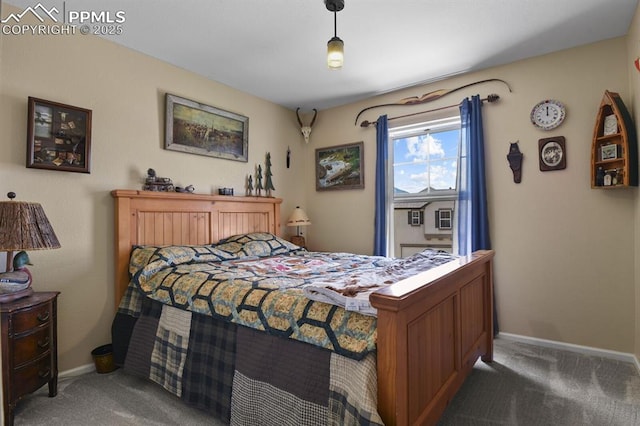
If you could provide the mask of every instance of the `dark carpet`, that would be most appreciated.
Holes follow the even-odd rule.
[[[633,364],[609,359],[500,339],[496,339],[494,360],[492,364],[477,363],[473,371],[440,420],[438,426],[493,425],[524,426],[536,425],[555,426],[591,425],[598,426],[625,426],[640,425],[640,375]],[[15,425],[124,425],[223,425],[201,411],[187,406],[157,385],[117,370],[108,374],[92,373],[60,380],[56,398],[48,398],[46,386],[22,400],[17,407]]]
[[[438,426],[492,425],[528,426],[532,425],[557,426],[589,425],[598,426],[625,426],[640,425],[640,376],[635,366],[631,363],[517,342],[504,339],[495,339],[494,363],[488,364],[478,362],[463,386],[449,406],[440,421]]]

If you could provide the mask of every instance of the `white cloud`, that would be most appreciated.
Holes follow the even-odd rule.
[[[407,158],[411,159],[415,162],[423,161],[429,158],[429,153],[432,159],[434,157],[444,157],[445,152],[442,146],[442,141],[433,137],[431,134],[428,134],[406,139],[407,143]]]

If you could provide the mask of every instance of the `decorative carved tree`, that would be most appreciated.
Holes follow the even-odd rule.
[[[253,187],[253,180],[251,175],[249,174],[247,178],[247,184],[246,188],[247,192],[246,194],[247,196],[251,196],[254,188]]]
[[[257,169],[256,178],[256,188],[255,186],[257,196],[261,196],[261,191],[264,189],[262,183],[262,169],[261,165],[258,165]]]
[[[269,152],[268,151],[266,155],[265,170],[266,181],[265,184],[266,196],[271,198],[271,191],[276,189],[275,188],[272,181],[271,162],[271,157]]]

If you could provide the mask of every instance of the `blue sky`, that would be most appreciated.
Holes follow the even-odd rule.
[[[436,189],[455,189],[459,136],[459,129],[435,133],[425,134],[394,140],[393,149],[394,173],[394,187],[410,193],[417,193],[430,186]]]

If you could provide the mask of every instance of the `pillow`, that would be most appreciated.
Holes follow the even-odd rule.
[[[220,251],[209,245],[195,245],[193,246],[185,245],[183,246],[134,246],[130,256],[129,271],[132,276],[149,265],[155,265],[159,268],[170,266],[169,267],[192,262],[198,263],[205,262],[215,262],[238,258],[225,252]]]
[[[222,240],[214,246],[214,248],[230,256],[243,257],[252,256],[265,257],[288,253],[303,249],[292,243],[270,233],[249,233],[243,234],[235,235]]]

